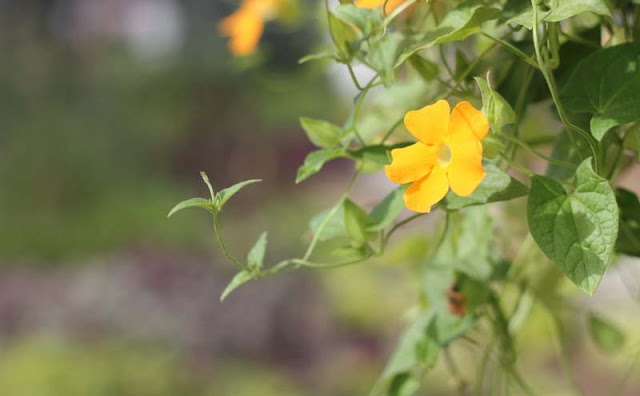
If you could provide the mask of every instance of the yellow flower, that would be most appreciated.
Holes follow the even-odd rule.
[[[384,168],[389,180],[399,184],[413,183],[405,191],[404,198],[406,207],[414,212],[428,213],[433,205],[440,201],[447,193],[450,187],[458,196],[470,196],[486,175],[482,163],[482,148],[481,141],[487,134],[489,125],[483,114],[466,101],[460,102],[450,115],[450,107],[447,101],[440,100],[434,104],[415,111],[410,111],[405,115],[404,122],[410,133],[420,141],[407,147],[391,150],[392,163]]]
[[[241,56],[248,55],[254,52],[263,33],[265,21],[271,20],[276,16],[280,3],[284,2],[289,0],[245,0],[237,11],[223,19],[219,25],[219,30],[222,35],[230,38],[228,45],[230,50],[234,55]]]
[[[374,9],[381,6],[385,3],[385,0],[356,0],[354,4],[357,7],[361,8]],[[387,13],[391,12],[406,0],[388,0],[385,11]]]

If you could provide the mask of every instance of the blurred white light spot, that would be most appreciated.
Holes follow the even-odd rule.
[[[128,5],[124,21],[127,42],[132,52],[141,58],[152,60],[169,56],[176,52],[183,42],[183,18],[179,9],[175,2],[171,0],[137,0]]]

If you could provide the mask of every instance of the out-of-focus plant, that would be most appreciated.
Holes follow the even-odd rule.
[[[577,287],[591,296],[618,254],[640,255],[640,203],[636,194],[618,187],[618,176],[639,161],[640,138],[640,5],[637,1],[571,0],[542,0],[388,1],[342,1],[334,7],[325,1],[327,26],[334,46],[307,56],[299,61],[331,60],[346,67],[358,92],[350,115],[342,125],[302,117],[301,126],[317,149],[308,155],[298,170],[298,183],[321,171],[326,162],[342,157],[354,162],[352,181],[332,208],[315,216],[309,223],[313,237],[303,256],[265,265],[266,234],[262,234],[244,260],[230,254],[220,233],[219,219],[226,201],[254,180],[245,181],[216,193],[203,172],[211,198],[195,198],[178,204],[169,215],[188,207],[201,207],[212,214],[215,234],[225,255],[240,270],[223,293],[222,299],[245,282],[300,267],[329,268],[355,264],[384,254],[390,238],[399,228],[435,209],[444,212],[442,232],[423,267],[422,297],[412,325],[406,330],[373,392],[397,395],[413,394],[420,386],[420,380],[442,357],[460,394],[487,392],[485,377],[488,361],[494,356],[509,379],[507,388],[519,394],[536,393],[518,370],[514,336],[535,302],[548,311],[562,337],[561,293],[555,269],[536,259],[537,247]],[[507,253],[498,240],[487,208],[498,202],[507,203],[520,197],[527,200],[525,220],[530,234],[515,255]],[[391,180],[401,185],[368,212],[349,198],[359,174],[383,170]],[[475,379],[460,373],[449,350],[450,343],[470,341],[470,331],[486,336]],[[587,312],[575,312],[585,314],[596,345],[619,352],[625,336],[610,323]],[[544,130],[524,134],[524,121],[529,106],[541,102],[558,119],[559,134]],[[370,115],[362,106],[374,87],[387,87],[380,95],[390,95],[388,112]],[[324,263],[314,260],[317,245],[332,239],[347,242],[334,252],[336,259]],[[522,153],[548,164],[544,173],[538,173],[522,162]],[[358,81],[353,65],[365,65],[376,73],[366,82]],[[402,123],[419,142],[406,140],[401,130]],[[405,92],[418,86],[420,103]],[[374,128],[368,128],[367,116],[377,116]],[[402,218],[405,206],[417,214]],[[550,156],[540,149],[551,145]],[[451,115],[449,103],[457,103]]]

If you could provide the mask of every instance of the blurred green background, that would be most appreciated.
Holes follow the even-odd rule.
[[[179,200],[207,193],[198,173],[206,170],[217,189],[244,179],[261,178],[263,183],[244,189],[225,210],[223,222],[230,249],[245,252],[263,229],[270,230],[269,258],[276,260],[300,253],[308,240],[307,223],[312,214],[329,207],[345,186],[351,165],[340,161],[328,165],[324,173],[297,187],[294,183],[296,168],[312,148],[297,124],[299,115],[343,121],[350,107],[349,80],[343,73],[324,64],[297,65],[297,60],[327,40],[315,2],[307,2],[302,22],[288,26],[268,24],[259,54],[248,60],[232,59],[215,25],[235,8],[234,2],[203,0],[0,0],[0,275],[0,396],[128,395],[365,395],[378,377],[419,293],[416,268],[428,249],[434,222],[429,219],[408,231],[406,239],[381,260],[350,268],[324,272],[303,270],[245,285],[221,305],[218,297],[233,273],[214,243],[208,217],[194,210],[166,220],[167,211]],[[610,388],[627,369],[640,340],[629,341],[629,353],[614,357],[600,353],[585,337],[577,319],[573,333],[579,382],[596,393]],[[564,385],[547,322],[533,319],[522,348],[529,374],[560,390]],[[592,304],[600,304],[629,329],[638,328],[638,307],[612,275]],[[355,197],[363,206],[372,205],[392,187],[379,175],[365,177],[357,187]],[[445,371],[428,376],[427,394],[447,394],[449,387]]]

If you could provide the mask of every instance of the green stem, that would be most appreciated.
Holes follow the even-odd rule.
[[[351,64],[350,63],[346,63],[347,69],[348,67],[349,74],[356,88],[360,91],[364,90],[363,89],[360,85],[356,77]]]
[[[466,392],[468,385],[462,376],[452,356],[448,347],[442,349],[443,354],[445,363],[450,374],[453,378],[456,384],[456,389],[459,395],[464,396],[468,392]]]
[[[391,236],[400,228],[416,219],[425,215],[424,213],[419,213],[411,216],[395,224],[389,231],[383,239],[383,243],[382,248],[383,249],[386,245]]]
[[[481,35],[501,45],[506,49],[510,51],[517,56],[522,60],[527,63],[531,66],[535,68],[539,68],[538,63],[529,56],[511,44],[501,38],[495,37],[485,32],[481,32]]]
[[[533,172],[519,165],[513,161],[508,156],[503,153],[500,153],[501,158],[507,162],[510,166],[511,167],[521,173],[531,178],[532,177],[536,176],[537,175]]]
[[[551,309],[548,305],[547,307],[548,311],[551,316],[558,346],[559,352],[560,362],[567,381],[573,389],[576,394],[583,395],[582,391],[578,385],[573,372],[568,350],[565,343],[563,334],[564,334],[561,320],[558,317]]]
[[[575,131],[582,135],[588,143],[592,152],[594,160],[594,170],[597,172],[599,165],[599,159],[595,143],[595,139],[587,132],[576,126],[570,122],[559,99],[557,86],[553,75],[548,69],[548,65],[543,58],[540,46],[538,30],[538,14],[537,5],[535,0],[531,0],[533,11],[533,27],[532,25],[534,47],[538,63],[540,66],[540,70],[546,81],[559,116],[563,124],[569,132]]]
[[[474,388],[474,395],[479,396],[483,395],[484,378],[485,376],[487,367],[492,350],[496,341],[495,335],[490,340],[487,344],[482,354],[479,366],[477,371],[476,378],[476,382]]]
[[[401,118],[393,124],[393,125],[385,134],[382,139],[380,144],[383,145],[386,141],[391,135],[395,130],[395,129],[403,123],[404,118],[405,117]]]
[[[444,51],[444,46],[445,45],[442,44],[438,45],[438,50],[440,59],[448,73],[451,78],[451,79],[455,79],[455,74],[449,65],[447,61],[445,52]]]
[[[219,244],[222,250],[224,255],[232,262],[241,270],[245,270],[248,268],[233,256],[228,250],[222,238],[219,228],[218,220],[219,216],[218,214],[213,214],[213,224],[214,232],[217,238]]]
[[[362,88],[356,98],[354,109],[351,121],[352,125],[351,126],[359,142],[364,146],[366,145],[365,141],[359,133],[357,126],[357,120],[359,116],[360,111],[365,98],[371,88],[375,87],[375,81],[379,76],[377,73],[367,84],[364,88]]]
[[[387,25],[388,25],[401,13],[410,6],[418,0],[407,0],[399,6],[394,9],[389,15],[385,17],[384,22],[384,29],[386,30]],[[385,7],[386,5],[386,0],[385,2]]]
[[[534,155],[535,155],[551,164],[572,169],[577,169],[575,164],[559,160],[552,158],[541,153],[532,148],[527,144],[523,141],[516,137],[504,133],[500,133],[499,135],[516,144],[521,147],[526,151]]]

